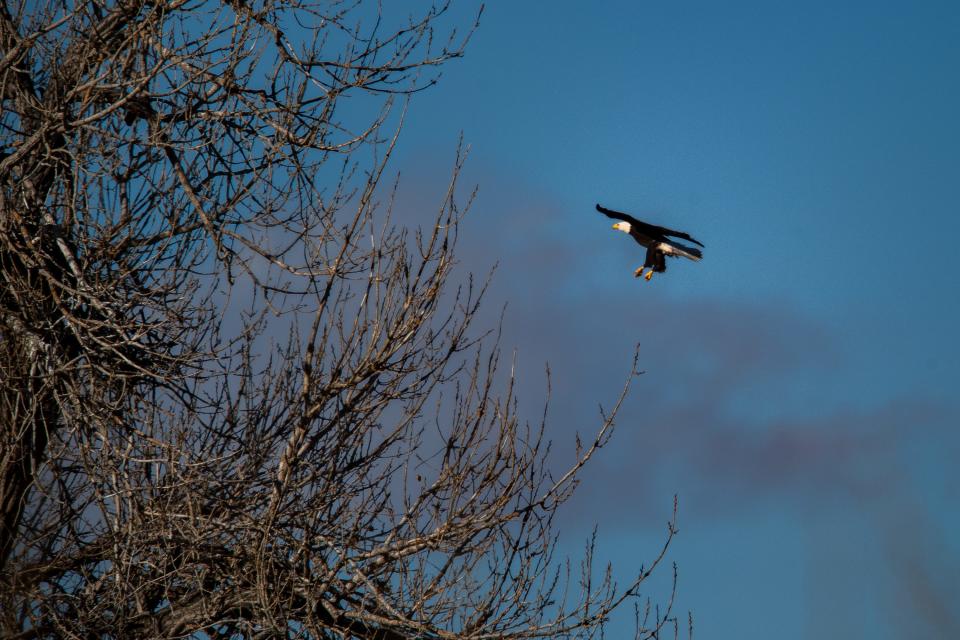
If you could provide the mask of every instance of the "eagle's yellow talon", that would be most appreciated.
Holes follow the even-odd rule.
[[[643,273],[643,267],[639,267],[641,268],[636,269],[634,274],[636,278],[640,278]]]
[[[650,281],[652,277],[653,273],[653,272],[652,268],[645,276],[646,281]]]

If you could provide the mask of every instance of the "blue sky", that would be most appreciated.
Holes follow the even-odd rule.
[[[579,3],[490,3],[464,58],[448,66],[438,86],[415,97],[393,166],[401,172],[401,201],[410,207],[440,199],[460,131],[472,150],[463,181],[480,189],[462,235],[463,268],[481,272],[500,263],[487,307],[492,321],[506,302],[504,348],[517,350],[522,399],[533,417],[543,397],[545,361],[554,373],[550,430],[558,446],[596,423],[597,403],[612,403],[638,344],[641,369],[610,448],[604,450],[562,520],[563,545],[572,552],[597,522],[603,557],[630,571],[656,551],[676,492],[680,500],[680,533],[671,557],[680,564],[679,609],[693,611],[698,636],[714,638],[955,637],[960,633],[960,545],[951,534],[958,529],[960,425],[960,283],[953,251],[960,232],[960,4],[943,2],[785,2]],[[692,234],[706,244],[703,263],[671,261],[668,272],[648,283],[632,278],[643,252],[592,209],[595,201]],[[468,22],[477,5],[464,3],[451,18]]]

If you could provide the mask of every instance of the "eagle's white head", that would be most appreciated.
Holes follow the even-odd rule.
[[[629,233],[631,229],[631,224],[625,221],[621,221],[611,226],[614,229],[619,230],[624,232]]]

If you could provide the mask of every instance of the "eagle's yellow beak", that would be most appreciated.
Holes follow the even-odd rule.
[[[618,224],[614,224],[613,226],[612,224],[612,229],[618,229]]]

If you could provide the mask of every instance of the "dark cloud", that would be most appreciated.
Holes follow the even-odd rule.
[[[905,439],[921,434],[936,440],[957,411],[918,397],[884,398],[864,407],[844,401],[845,336],[832,334],[817,321],[777,301],[751,301],[681,297],[698,269],[709,269],[710,246],[704,263],[693,265],[672,261],[668,273],[649,283],[633,279],[630,273],[643,254],[610,230],[606,220],[591,213],[592,202],[566,206],[498,174],[495,189],[484,189],[462,228],[459,254],[462,270],[481,273],[498,263],[482,324],[494,325],[506,303],[502,346],[515,350],[521,406],[536,421],[546,386],[545,365],[552,369],[549,432],[556,443],[558,463],[572,453],[573,433],[590,434],[599,422],[598,404],[612,405],[625,381],[636,348],[644,375],[637,378],[619,417],[616,436],[589,471],[566,517],[601,520],[628,502],[642,515],[651,504],[664,505],[663,494],[676,492],[717,513],[766,507],[770,500],[789,500],[799,508],[836,506],[882,494],[901,479],[893,472]],[[428,166],[442,167],[435,159],[418,163],[422,173],[404,178],[399,203],[400,215],[410,219],[429,206]]]
[[[567,517],[602,521],[631,500],[638,514],[665,503],[663,493],[679,492],[716,512],[763,507],[771,500],[790,499],[803,508],[843,504],[881,495],[891,483],[902,481],[889,473],[905,438],[921,433],[935,439],[952,412],[920,398],[886,398],[866,407],[847,404],[843,397],[843,336],[832,335],[814,320],[778,302],[681,298],[693,269],[710,269],[709,259],[695,266],[673,261],[669,273],[651,283],[634,280],[629,273],[642,254],[630,243],[623,243],[588,206],[573,210],[531,190],[498,178],[496,190],[484,190],[464,225],[459,252],[463,269],[480,272],[498,262],[484,322],[495,323],[505,302],[503,346],[515,349],[521,402],[534,421],[546,386],[544,367],[550,364],[552,392],[549,427],[561,463],[575,432],[588,435],[599,422],[598,402],[610,407],[623,385],[636,347],[644,374],[637,379],[619,418],[616,437],[589,471]]]
[[[960,610],[956,605],[956,592],[960,584],[960,563],[956,554],[956,542],[952,547],[948,542],[956,536],[942,526],[942,517],[929,511],[926,506],[910,500],[901,494],[897,496],[886,515],[887,522],[882,525],[884,550],[890,559],[889,566],[892,578],[888,583],[886,606],[892,622],[901,632],[901,637],[918,636],[928,638],[960,638]]]
[[[709,298],[690,289],[702,270],[711,269],[711,245],[702,264],[671,263],[668,273],[647,284],[630,277],[643,255],[591,215],[592,203],[559,204],[533,190],[497,178],[497,190],[486,189],[462,228],[460,254],[462,270],[482,273],[499,263],[481,323],[494,326],[505,303],[502,347],[515,353],[521,409],[533,423],[539,419],[546,388],[545,365],[551,369],[548,431],[557,468],[573,460],[575,433],[588,437],[599,426],[599,403],[609,410],[626,380],[636,349],[643,374],[636,379],[618,417],[614,437],[586,469],[576,495],[560,514],[561,533],[574,545],[597,523],[603,538],[617,540],[610,553],[621,560],[651,550],[661,540],[674,493],[680,497],[681,526],[695,529],[688,543],[711,546],[710,531],[743,527],[741,552],[747,557],[755,542],[749,523],[778,512],[807,530],[810,571],[818,573],[809,598],[813,630],[845,623],[854,630],[868,612],[879,624],[900,623],[929,609],[933,631],[957,628],[945,569],[956,566],[957,550],[931,547],[896,524],[904,503],[926,503],[931,486],[942,485],[944,495],[956,498],[960,477],[953,465],[929,453],[955,458],[960,449],[954,426],[960,422],[959,408],[916,392],[852,394],[876,373],[847,346],[860,338],[857,326],[830,325],[782,300]],[[890,605],[878,596],[885,588],[903,601],[904,616],[885,617]],[[901,553],[893,554],[883,541],[896,538]],[[929,520],[938,528],[951,519],[939,514]],[[869,594],[869,604],[853,606]]]

